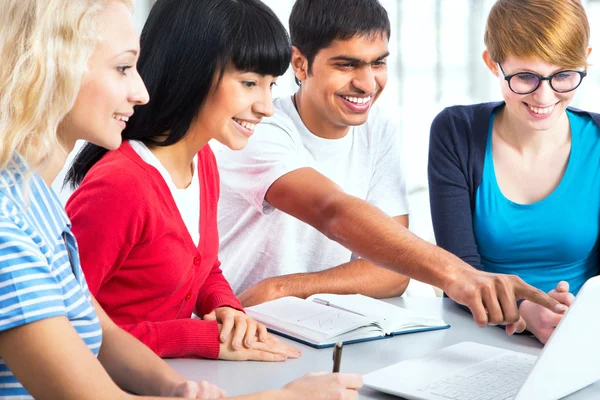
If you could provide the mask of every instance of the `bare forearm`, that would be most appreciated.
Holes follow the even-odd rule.
[[[372,205],[355,197],[344,194],[340,194],[333,199],[325,209],[323,217],[324,223],[322,230],[326,235],[362,257],[378,265],[430,284],[443,288],[445,280],[451,276],[453,268],[460,268],[464,263],[458,258],[442,249],[419,238],[413,234],[401,224]]]
[[[186,380],[148,348],[128,333],[114,325],[104,331],[103,343],[98,358],[108,373],[118,386],[127,391],[142,395],[165,396],[178,384]]]
[[[357,293],[376,298],[385,298],[398,296],[403,294],[409,282],[409,278],[394,272],[379,267],[363,259],[358,259],[320,272],[293,274],[273,278],[273,284],[277,286],[277,290],[284,296],[293,296],[305,298],[317,293],[348,294],[353,294]]]

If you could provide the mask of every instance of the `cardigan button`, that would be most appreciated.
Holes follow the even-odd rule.
[[[186,296],[185,294],[185,299],[186,301],[190,299],[192,297],[192,293],[191,292],[187,292]]]
[[[201,257],[195,257],[193,261],[194,265],[200,265],[201,263]]]

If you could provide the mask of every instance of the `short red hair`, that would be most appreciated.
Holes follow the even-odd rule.
[[[496,62],[501,63],[510,55],[521,58],[538,58],[547,63],[569,69],[574,69],[587,66],[587,49],[589,44],[590,30],[588,18],[580,0],[498,0],[491,9],[487,21],[484,38],[485,44],[492,58]]]

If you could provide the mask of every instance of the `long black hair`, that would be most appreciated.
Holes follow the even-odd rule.
[[[290,40],[286,30],[270,8],[259,0],[158,0],[152,9],[142,31],[140,41],[141,51],[138,63],[138,69],[150,96],[149,104],[136,107],[136,112],[129,120],[122,134],[123,140],[135,139],[154,146],[167,146],[177,143],[185,136],[209,93],[215,77],[220,79],[229,64],[239,70],[274,76],[283,75],[288,68],[291,56]],[[65,178],[64,184],[76,188],[88,172],[109,150],[87,142],[77,155]]]

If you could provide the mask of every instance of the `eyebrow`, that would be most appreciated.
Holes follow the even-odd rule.
[[[544,76],[538,72],[528,69],[522,68],[520,68],[511,74],[522,73],[528,73]],[[549,76],[563,71],[570,71],[575,69],[564,68],[560,68],[556,70],[545,76]]]
[[[373,62],[380,61],[385,58],[386,58],[391,54],[387,52],[374,60],[372,61],[367,61],[354,57],[342,55],[330,58],[329,60],[332,61],[343,61],[351,63],[362,64],[368,64]]]
[[[125,51],[124,51],[114,56],[113,58],[116,58],[124,54],[129,53],[134,54],[132,55],[136,56],[138,55],[138,51],[135,49],[130,49]]]

